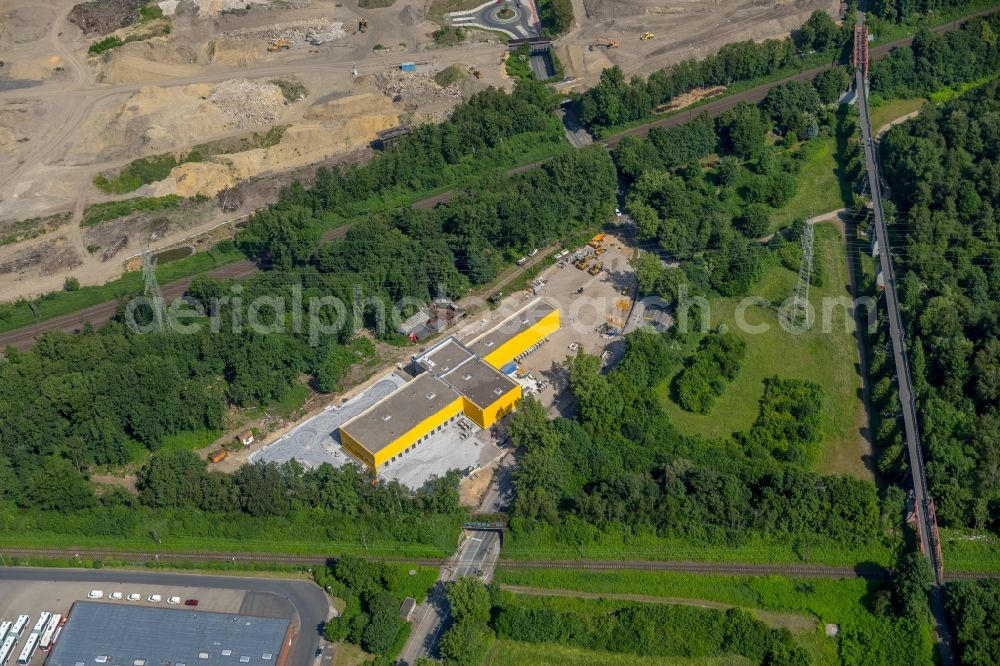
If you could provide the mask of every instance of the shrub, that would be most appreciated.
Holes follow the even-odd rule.
[[[465,71],[458,65],[452,65],[434,75],[434,79],[437,84],[443,88],[445,88],[465,78]]]
[[[308,94],[308,90],[301,82],[285,79],[271,80],[271,83],[279,87],[286,102],[291,103],[304,99]]]
[[[136,212],[149,212],[174,208],[180,204],[182,198],[176,195],[168,195],[163,197],[139,197],[120,201],[108,202],[91,205],[85,210],[81,226],[86,227],[93,226],[102,222],[112,220]]]
[[[444,26],[432,33],[434,43],[440,46],[454,46],[464,41],[467,35],[465,29],[460,27]]]
[[[724,334],[710,334],[703,339],[697,352],[689,359],[689,363],[675,378],[674,386],[678,402],[686,410],[706,414],[710,412],[716,398],[723,393],[728,383],[734,379],[738,373],[745,355],[746,343],[740,338],[730,333]]]
[[[65,278],[64,285],[64,290],[68,292],[78,291],[80,288],[80,283],[78,279],[70,276]]]
[[[124,44],[124,42],[119,38],[115,36],[110,36],[91,44],[88,50],[92,55],[99,55],[111,49],[116,48]]]

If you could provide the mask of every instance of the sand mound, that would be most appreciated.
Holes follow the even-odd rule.
[[[12,151],[16,143],[16,138],[12,132],[7,128],[0,126],[0,147],[5,151]]]
[[[61,61],[57,59],[54,65],[51,58],[42,58],[34,60],[11,62],[5,68],[10,79],[21,80],[40,80],[47,79],[55,73],[57,67],[61,66]]]
[[[245,67],[257,63],[261,58],[261,54],[265,53],[268,45],[267,41],[262,39],[250,40],[237,40],[219,39],[213,42],[210,50],[212,62],[239,67]]]
[[[206,100],[213,90],[209,84],[197,84],[176,88],[144,87],[120,105],[91,115],[78,134],[79,140],[67,150],[66,160],[73,164],[83,164],[166,152],[178,147],[208,140],[232,125],[231,117],[214,103]]]
[[[312,106],[306,112],[303,117],[310,120],[342,120],[350,117],[368,113],[383,113],[392,107],[391,100],[386,96],[375,93],[363,93],[339,98]]]
[[[211,196],[221,190],[234,184],[235,180],[230,168],[223,164],[211,162],[186,163],[174,168],[166,182],[173,181],[174,187],[173,192],[182,196],[189,197],[199,194]]]
[[[166,78],[177,78],[194,75],[201,71],[201,67],[197,64],[197,56],[193,50],[186,46],[161,40],[132,42],[107,52],[98,68],[101,80],[113,84],[133,83]]]
[[[172,170],[170,177],[164,181],[158,193],[174,193],[184,196],[204,195],[213,197],[220,189],[265,173],[286,170],[309,165],[365,145],[375,139],[378,131],[397,125],[400,117],[390,112],[369,114],[325,122],[296,123],[288,127],[279,143],[271,147],[215,156],[204,162],[181,165]]]

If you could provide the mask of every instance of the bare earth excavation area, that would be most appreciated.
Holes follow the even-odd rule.
[[[440,120],[461,100],[488,86],[512,87],[501,62],[506,47],[491,33],[474,30],[462,45],[437,47],[431,35],[440,25],[426,17],[440,15],[432,1],[400,0],[382,9],[360,9],[354,1],[304,0],[247,3],[243,0],[96,0],[78,5],[72,0],[9,0],[0,5],[0,261],[0,301],[34,296],[61,288],[67,275],[78,277],[83,284],[100,284],[122,273],[127,258],[148,248],[164,248],[267,203],[249,194],[242,209],[223,213],[214,205],[188,206],[182,215],[134,215],[83,227],[84,213],[91,204],[140,196],[213,196],[220,190],[261,177],[287,174],[328,161],[363,158],[379,130]],[[839,4],[831,0],[707,2],[658,2],[654,0],[588,0],[574,3],[574,28],[555,45],[574,87],[592,86],[602,69],[617,63],[628,74],[644,74],[685,58],[700,57],[729,41],[781,37],[817,8],[833,13]],[[152,158],[162,169],[135,182],[117,178],[124,167],[137,158]],[[443,88],[434,79],[434,74],[456,64],[463,76]],[[601,36],[618,41],[617,49],[589,48]],[[98,175],[108,184],[102,192],[93,182]],[[415,63],[414,71],[400,71],[402,63]]]

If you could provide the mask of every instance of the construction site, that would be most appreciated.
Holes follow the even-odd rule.
[[[374,9],[326,0],[159,0],[97,0],[93,2],[9,0],[0,7],[0,275],[0,302],[60,290],[66,277],[75,276],[85,285],[104,283],[126,271],[128,258],[142,251],[209,247],[219,234],[199,236],[235,220],[272,201],[279,188],[296,177],[308,180],[318,165],[368,160],[381,131],[445,119],[458,102],[489,86],[512,88],[503,64],[506,47],[497,33],[467,26],[463,40],[449,46],[435,44],[433,32],[449,22],[444,14],[478,9],[483,3],[448,3],[402,0]],[[783,36],[816,9],[836,12],[838,3],[819,0],[655,3],[650,0],[594,1],[574,3],[574,27],[552,44],[567,74],[558,89],[591,86],[606,66],[620,65],[627,75],[643,74],[686,58],[701,57],[729,41]],[[239,209],[192,205],[181,215],[130,214],[92,224],[85,215],[91,205],[135,197],[208,197],[239,184],[245,185]],[[140,159],[173,166],[133,184],[122,180],[123,169]],[[538,24],[533,3],[516,10],[533,32]],[[434,76],[446,69],[459,74],[442,87]]]

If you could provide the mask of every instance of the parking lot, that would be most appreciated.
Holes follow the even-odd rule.
[[[335,434],[340,425],[360,413],[403,384],[405,380],[395,373],[390,373],[374,382],[361,393],[338,406],[331,406],[313,418],[297,426],[289,432],[251,456],[250,462],[261,461],[283,463],[295,457],[306,467],[315,468],[325,462],[337,467],[354,460],[342,447]]]

